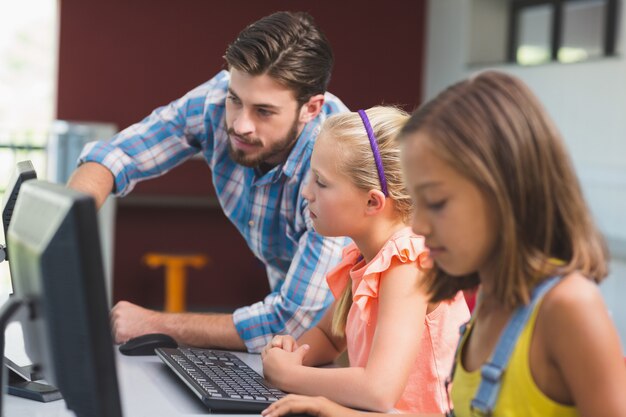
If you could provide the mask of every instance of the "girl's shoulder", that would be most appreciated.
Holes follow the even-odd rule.
[[[409,264],[420,269],[425,269],[431,266],[428,257],[428,251],[425,245],[425,241],[423,237],[415,234],[409,226],[394,234],[386,243],[366,268],[365,274],[381,273],[400,265],[405,265]]]
[[[578,272],[572,272],[561,279],[545,296],[542,302],[541,311],[548,314],[563,310],[576,309],[585,306],[592,307],[604,303],[598,286],[595,282]]]
[[[559,283],[546,294],[538,310],[530,344],[530,368],[539,389],[550,398],[561,403],[575,404],[582,409],[590,410],[599,407],[606,407],[608,399],[601,396],[607,393],[606,386],[623,386],[624,377],[623,364],[623,356],[618,335],[597,284],[579,273],[573,272],[564,277]],[[601,381],[590,385],[588,381]]]
[[[585,334],[590,338],[596,324],[603,323],[610,319],[599,288],[596,283],[576,271],[562,278],[551,290],[547,292],[538,308],[537,317],[536,332],[543,336],[548,346],[556,345],[567,339],[574,340]],[[563,338],[553,338],[554,333],[560,334]]]

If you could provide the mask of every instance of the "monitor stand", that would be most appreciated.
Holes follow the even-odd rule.
[[[56,387],[40,382],[35,381],[42,379],[41,376],[32,365],[26,366],[19,366],[9,359],[4,356],[4,364],[8,371],[8,394],[33,400],[43,402],[48,402],[61,399],[63,398],[60,392]]]
[[[16,297],[10,297],[0,308],[0,353],[4,359],[5,339],[5,331],[8,323],[11,318],[21,307],[27,307],[28,313],[32,313],[32,300],[27,298],[23,299]],[[28,398],[36,399],[50,397],[46,395],[42,395],[42,391],[46,392],[48,386],[35,382],[23,380],[21,384],[19,382],[10,385],[16,390],[20,392],[18,395]],[[15,374],[15,371],[9,371],[8,366],[3,366],[0,372],[0,417],[3,416],[3,402],[5,382],[7,378],[7,374]],[[28,394],[33,394],[29,397]],[[44,387],[39,386],[44,385]]]

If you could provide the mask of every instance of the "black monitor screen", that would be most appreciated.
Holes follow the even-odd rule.
[[[5,189],[2,201],[2,227],[0,230],[0,244],[6,244],[6,236],[16,201],[22,184],[26,181],[38,178],[31,161],[27,160],[17,163],[13,172]],[[5,362],[12,370],[26,380],[36,379],[40,376],[33,372],[32,365],[24,353],[22,348],[23,344],[21,333],[21,329],[15,328],[15,324],[11,324],[11,329],[6,332],[6,338],[7,342]],[[5,293],[13,294],[13,288],[9,266],[5,263],[0,263],[0,277],[2,277],[1,285],[4,297]],[[8,261],[8,252],[5,247],[4,259]]]
[[[23,161],[17,163],[16,168],[10,179],[2,199],[2,218],[3,230],[6,236],[9,225],[16,200],[22,183],[28,180],[37,178],[36,173],[32,164],[31,161]]]
[[[2,234],[6,237],[17,197],[22,183],[28,180],[35,179],[37,178],[36,173],[32,164],[31,161],[22,161],[17,163],[16,167],[5,190],[2,200],[2,207],[1,211],[2,219]],[[0,244],[6,243],[6,239],[0,239]],[[8,254],[4,254],[4,257],[8,259]]]
[[[112,339],[110,329],[103,268],[95,203],[91,197],[59,185],[33,179],[22,185],[8,232],[8,247],[11,258],[11,269],[16,293],[26,301],[30,312],[22,321],[26,350],[33,362],[40,365],[40,369],[46,380],[59,388],[69,408],[79,417],[120,417],[121,412]]]

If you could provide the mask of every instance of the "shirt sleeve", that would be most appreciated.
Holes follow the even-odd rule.
[[[291,335],[297,338],[319,321],[333,299],[325,279],[326,275],[340,260],[343,246],[350,241],[343,238],[325,238],[315,232],[311,227],[299,239],[299,245],[285,279],[262,301],[249,306],[237,309],[234,313],[233,318],[237,331],[244,341],[249,352],[260,352],[271,339],[274,334],[282,333]]]
[[[137,182],[162,175],[191,157],[204,148],[211,148],[207,141],[212,140],[212,132],[207,131],[212,124],[206,115],[207,97],[215,95],[214,89],[223,90],[224,79],[228,75],[223,71],[213,79],[191,91],[183,97],[155,110],[141,122],[132,125],[119,133],[110,140],[92,142],[86,145],[78,160],[79,165],[86,162],[97,162],[109,169],[115,178],[114,193],[121,196],[128,194],[134,187]]]

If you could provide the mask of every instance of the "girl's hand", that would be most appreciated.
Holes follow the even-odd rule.
[[[268,351],[273,348],[278,348],[291,352],[295,351],[299,347],[296,339],[289,335],[275,335],[272,339],[264,348],[261,353],[262,358],[264,358]]]
[[[288,414],[305,413],[312,416],[325,417],[345,417],[356,416],[361,414],[357,412],[339,405],[323,397],[312,397],[296,395],[291,394],[272,404],[260,413],[265,417],[276,417]]]
[[[278,388],[285,389],[283,383],[288,379],[291,372],[296,368],[302,366],[304,358],[309,350],[309,345],[307,344],[301,346],[293,352],[289,352],[279,348],[272,348],[268,350],[262,359],[264,377]]]

